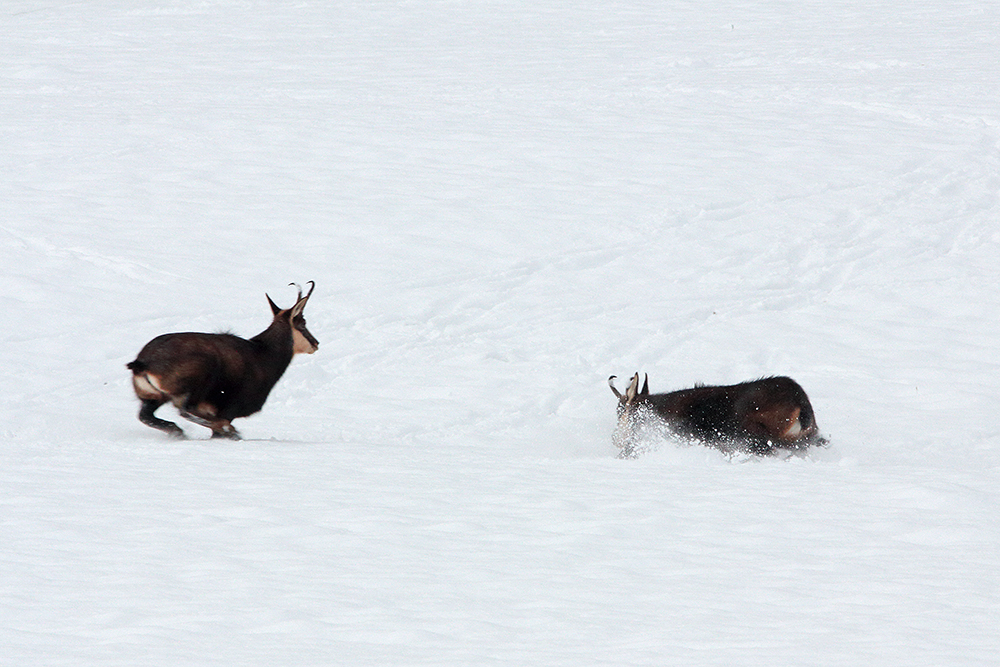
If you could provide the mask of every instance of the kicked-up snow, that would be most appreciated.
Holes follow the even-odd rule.
[[[983,1],[900,3],[834,2],[296,2],[141,0],[125,4],[15,1],[0,8],[0,267],[0,665],[84,665],[993,665],[1000,650],[1000,434],[997,320],[1000,313],[1000,8]],[[286,308],[309,279],[317,283],[306,314],[320,350],[292,362],[260,414],[236,422],[246,441],[209,441],[207,429],[180,420],[191,439],[177,442],[140,423],[126,363],[155,335],[178,331],[260,333],[271,319],[264,292]],[[652,392],[788,374],[805,388],[829,447],[778,458],[737,457],[664,439],[634,461],[614,458],[615,399],[605,380],[648,372]]]

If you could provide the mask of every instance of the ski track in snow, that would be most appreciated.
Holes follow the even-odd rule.
[[[926,3],[913,7],[848,0],[772,5],[673,3],[271,3],[143,0],[125,8],[18,0],[1,9],[0,151],[0,303],[4,319],[0,384],[0,664],[705,665],[993,665],[998,655],[1000,434],[997,346],[1000,185],[1000,11],[988,2]],[[307,279],[318,283],[307,314],[320,351],[291,365],[262,412],[238,424],[247,442],[208,442],[206,430],[183,423],[193,440],[177,443],[139,424],[125,363],[155,334],[187,330],[255,334],[268,324],[264,291],[284,306]],[[831,447],[784,459],[730,458],[705,448],[658,442],[638,461],[613,458],[614,401],[605,378],[648,372],[653,392],[788,373],[807,390]]]

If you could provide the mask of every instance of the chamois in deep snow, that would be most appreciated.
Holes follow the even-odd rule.
[[[315,353],[319,344],[306,327],[303,310],[315,286],[310,280],[311,288],[304,297],[300,287],[296,303],[290,309],[279,309],[266,294],[274,319],[267,329],[248,340],[229,333],[174,333],[161,335],[151,340],[127,366],[133,373],[133,387],[141,403],[138,418],[144,423],[178,438],[185,438],[184,432],[177,424],[155,417],[154,412],[167,401],[172,402],[186,419],[211,429],[213,438],[241,439],[231,421],[236,418],[249,416],[262,408],[271,390],[287,368],[295,353]]]
[[[649,394],[648,374],[640,391],[637,372],[624,393],[620,393],[614,386],[614,375],[607,381],[618,400],[618,424],[612,439],[623,459],[636,456],[643,427],[662,425],[671,432],[728,451],[741,450],[756,454],[773,454],[777,449],[796,450],[827,443],[819,434],[813,410],[805,391],[789,377],[769,377],[728,386],[702,386],[661,394]]]

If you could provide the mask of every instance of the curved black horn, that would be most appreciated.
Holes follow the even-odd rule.
[[[613,375],[608,378],[608,382],[609,386],[617,398],[621,398],[622,396],[620,392],[616,388],[613,382],[617,376]]]
[[[303,299],[302,288],[299,284],[293,282],[288,285],[297,287],[298,291],[297,301]],[[309,292],[306,294],[305,298],[308,299],[315,287],[315,281],[309,281],[306,283],[311,285]]]

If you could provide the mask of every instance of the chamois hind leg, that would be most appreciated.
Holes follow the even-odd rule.
[[[141,422],[149,426],[165,432],[172,437],[179,439],[183,439],[186,437],[182,429],[174,423],[169,421],[158,418],[154,414],[156,410],[164,404],[167,400],[157,399],[141,399],[141,405],[138,417]]]

